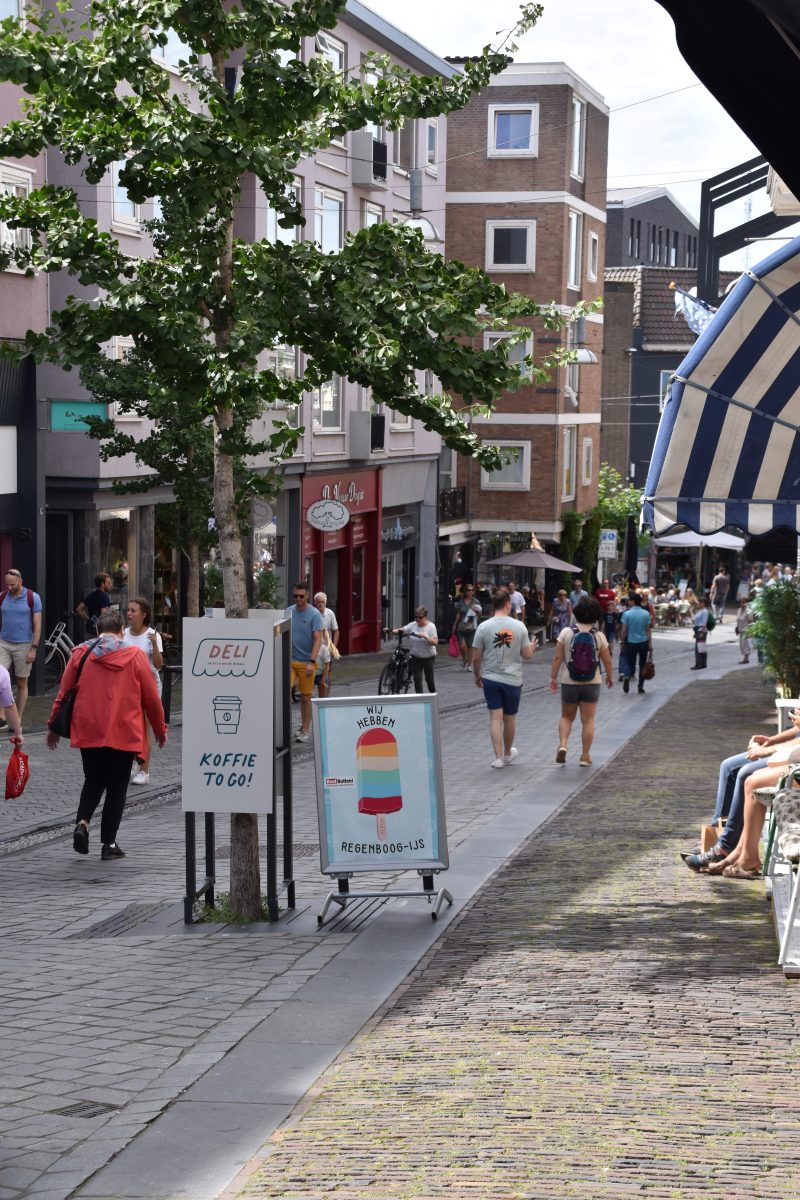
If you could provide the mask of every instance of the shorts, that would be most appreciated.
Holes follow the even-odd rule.
[[[563,703],[568,704],[590,703],[595,705],[599,700],[601,685],[597,683],[570,682],[561,684],[561,698]]]
[[[457,630],[457,635],[459,640],[464,642],[468,647],[472,647],[476,630],[473,626],[468,629]]]
[[[493,680],[483,679],[483,690],[487,705],[490,710],[496,710],[502,708],[504,715],[517,715],[522,691],[522,685],[515,686]]]
[[[10,671],[13,665],[14,676],[17,680],[29,678],[33,664],[26,661],[26,657],[32,646],[32,642],[22,643],[10,643],[0,639],[0,664]]]
[[[291,661],[291,683],[293,687],[296,687],[302,697],[309,698],[313,695],[313,692],[317,667],[315,666],[313,671],[307,675],[306,670],[309,662],[297,661]]]

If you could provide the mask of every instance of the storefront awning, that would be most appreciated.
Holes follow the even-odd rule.
[[[762,534],[779,527],[800,531],[800,241],[799,237],[744,274],[673,376],[658,431],[645,490],[644,524],[660,535],[681,524],[701,533],[713,533],[731,525],[751,534]]]
[[[686,549],[706,547],[741,550],[745,545],[745,539],[724,533],[717,533],[704,535],[691,532],[677,534],[658,538],[653,542],[657,548]]]

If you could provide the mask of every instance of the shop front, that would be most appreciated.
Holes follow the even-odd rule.
[[[419,518],[417,512],[401,511],[389,515],[384,509],[382,524],[381,591],[382,623],[386,627],[397,628],[411,621],[417,602],[416,571],[418,531]]]
[[[345,654],[372,652],[380,648],[381,611],[380,598],[381,532],[381,477],[379,471],[345,471],[340,474],[309,474],[304,477],[302,487],[302,575],[308,582],[312,592],[324,591],[328,598],[328,605],[336,614],[341,633],[339,648]],[[315,527],[309,520],[309,508],[321,501],[331,501],[347,510],[347,522],[339,528],[328,530]]]

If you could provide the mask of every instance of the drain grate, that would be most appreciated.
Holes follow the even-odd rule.
[[[318,857],[320,849],[319,844],[315,843],[302,843],[293,845],[293,859],[306,859]],[[215,853],[216,858],[220,860],[226,860],[230,858],[230,844],[223,844],[216,846]],[[281,859],[283,851],[283,847],[279,844],[278,849],[278,858]],[[264,852],[262,846],[262,856]]]
[[[133,903],[116,913],[85,929],[70,935],[71,938],[88,939],[120,936],[153,917],[170,907],[173,902],[165,900],[154,903]]]
[[[57,1114],[71,1117],[92,1118],[110,1113],[119,1110],[120,1106],[108,1103],[89,1101],[81,1101],[53,1111]]]

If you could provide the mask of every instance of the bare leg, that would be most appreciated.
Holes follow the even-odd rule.
[[[581,723],[582,753],[584,758],[588,758],[594,738],[597,703],[581,702],[580,707]]]
[[[490,712],[490,736],[496,759],[503,759],[503,727],[504,725],[502,709],[492,709]]]
[[[17,689],[17,699],[16,703],[20,721],[22,721],[23,714],[27,703],[28,695],[28,678],[20,679],[16,679]]]
[[[559,724],[559,747],[566,747],[578,709],[578,704],[568,704],[562,701],[562,715]]]
[[[736,847],[719,866],[740,865],[742,869],[755,870],[760,868],[759,843],[765,815],[765,806],[756,799],[755,792],[760,787],[775,786],[787,770],[786,764],[778,767],[768,767],[753,773],[745,780],[744,791],[744,817],[742,833]]]
[[[514,743],[515,729],[515,724],[516,720],[515,715],[504,715],[503,720],[504,752],[506,756],[510,753]]]

